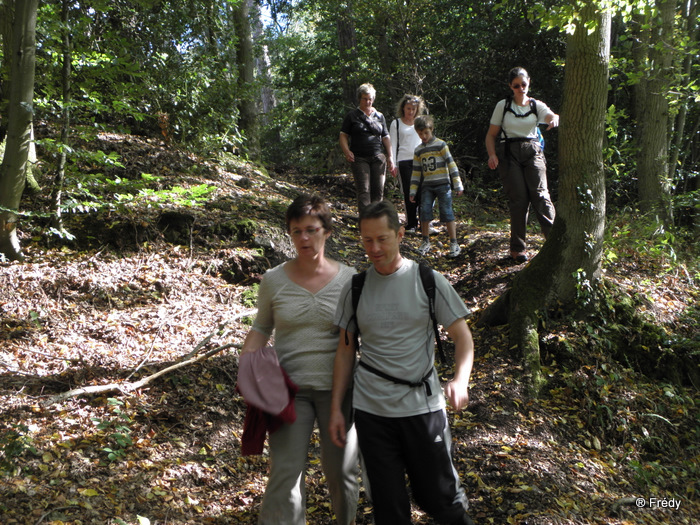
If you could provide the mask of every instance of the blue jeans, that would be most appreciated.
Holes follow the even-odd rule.
[[[436,199],[438,200],[439,213],[441,222],[445,223],[450,222],[455,220],[452,205],[452,191],[450,182],[445,182],[445,184],[431,185],[423,183],[421,190],[420,219],[421,223],[429,223],[433,217],[433,206]]]

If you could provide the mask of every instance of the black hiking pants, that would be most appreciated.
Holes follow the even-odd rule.
[[[406,474],[409,480],[412,494],[417,504],[435,520],[446,525],[472,523],[467,513],[468,501],[451,459],[451,439],[445,410],[414,416],[391,418],[374,415],[355,409],[355,421],[359,442],[371,488],[375,525],[411,525],[410,499],[406,483]]]

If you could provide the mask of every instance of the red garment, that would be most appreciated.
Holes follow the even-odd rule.
[[[243,434],[241,440],[241,453],[243,456],[250,455],[258,455],[262,453],[267,432],[272,433],[286,423],[293,423],[296,419],[296,415],[294,402],[298,387],[288,376],[286,372],[282,370],[287,388],[289,393],[289,403],[279,414],[275,415],[271,414],[251,405],[247,405]]]

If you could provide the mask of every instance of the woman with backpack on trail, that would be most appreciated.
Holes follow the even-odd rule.
[[[512,93],[497,103],[491,118],[485,142],[489,158],[488,163],[490,169],[498,169],[508,200],[511,224],[510,247],[510,256],[518,263],[525,263],[528,259],[526,248],[526,228],[530,204],[531,204],[546,239],[550,231],[555,217],[555,209],[551,201],[546,178],[546,162],[537,124],[547,124],[547,130],[559,126],[559,116],[544,103],[528,96],[530,78],[526,70],[520,67],[515,67],[509,73],[508,83]]]

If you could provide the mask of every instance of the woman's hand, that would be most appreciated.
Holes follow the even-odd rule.
[[[349,150],[345,153],[345,157],[347,161],[347,162],[352,163],[354,162],[354,155],[351,150],[350,152]]]
[[[553,115],[549,121],[546,130],[549,130],[555,127],[559,127],[559,115],[557,114],[553,114]]]
[[[499,162],[498,158],[496,154],[496,144],[497,138],[501,131],[501,126],[491,124],[487,133],[485,140],[485,144],[487,152],[489,157],[488,161],[488,165],[490,169],[497,169]]]

